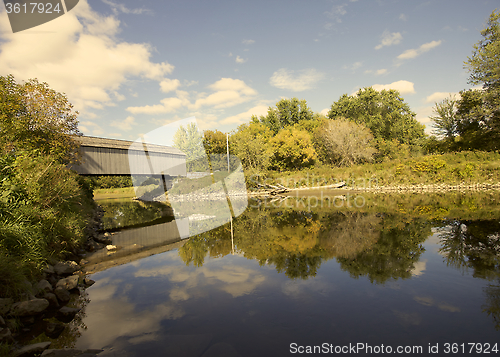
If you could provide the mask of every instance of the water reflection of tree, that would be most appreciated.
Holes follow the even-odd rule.
[[[350,276],[357,279],[361,276],[367,276],[371,282],[383,283],[390,279],[403,279],[411,277],[414,264],[418,262],[421,254],[425,251],[422,244],[431,234],[431,226],[428,221],[421,219],[414,219],[407,221],[403,221],[401,216],[395,216],[391,217],[386,217],[382,220],[380,230],[380,235],[376,243],[367,249],[363,250],[356,254],[349,257],[336,257],[342,269],[349,272]]]
[[[169,213],[168,207],[163,204],[154,202],[149,203],[138,201],[103,201],[99,203],[104,210],[103,224],[105,229],[111,229],[121,227],[126,227],[156,220]]]
[[[447,264],[463,271],[471,269],[474,277],[488,280],[493,282],[483,289],[486,298],[486,302],[483,306],[483,311],[492,316],[495,322],[496,329],[500,331],[500,222],[497,220],[487,220],[465,221],[456,220],[443,222],[446,227],[439,235],[440,243],[443,245],[439,252],[446,257]]]
[[[355,277],[367,275],[371,281],[383,283],[390,278],[408,278],[423,249],[421,244],[430,234],[430,225],[423,220],[402,223],[402,216],[388,217],[373,213],[347,212],[339,212],[315,213],[284,208],[279,210],[260,208],[247,211],[234,221],[234,240],[238,252],[248,258],[257,260],[260,265],[270,265],[275,267],[278,272],[282,272],[292,279],[298,278],[303,279],[315,276],[322,262],[336,257],[342,268]],[[231,253],[231,243],[230,224],[221,227],[192,238],[180,249],[179,254],[186,264],[202,266],[207,253],[212,257],[220,257]]]

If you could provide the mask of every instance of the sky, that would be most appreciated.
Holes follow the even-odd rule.
[[[79,113],[80,129],[85,135],[131,140],[174,121],[195,117],[200,128],[228,132],[249,121],[252,115],[263,115],[282,98],[304,98],[312,111],[326,114],[333,103],[344,94],[354,94],[358,89],[371,86],[375,89],[397,89],[429,133],[432,129],[430,119],[434,103],[470,87],[464,63],[481,37],[480,33],[498,2],[491,0],[442,0],[426,1],[370,0],[243,0],[179,1],[81,0],[73,10],[47,23],[13,34],[4,5],[0,5],[0,76],[12,74],[19,83],[34,78],[65,94]]]

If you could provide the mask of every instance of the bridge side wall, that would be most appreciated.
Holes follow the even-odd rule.
[[[135,151],[130,151],[130,159],[135,160],[133,166],[135,171],[130,173],[129,154],[129,150],[98,147],[85,146],[81,146],[82,162],[80,165],[73,165],[69,167],[81,175],[151,175],[151,167],[155,168],[164,167],[163,174],[173,176],[186,176],[186,163],[185,156],[173,154],[149,152],[149,161],[145,159],[144,151],[139,151],[134,155]],[[162,172],[153,172],[154,175],[160,175]]]

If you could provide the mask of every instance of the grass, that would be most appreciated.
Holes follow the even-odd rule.
[[[386,161],[387,162],[365,164],[342,168],[325,166],[306,169],[297,172],[265,172],[247,177],[248,187],[256,188],[256,183],[279,183],[289,188],[302,187],[312,187],[333,184],[343,181],[350,187],[361,187],[376,184],[380,186],[434,184],[446,184],[450,185],[480,183],[500,183],[500,153],[494,152],[458,152],[438,155],[428,155],[410,159]]]

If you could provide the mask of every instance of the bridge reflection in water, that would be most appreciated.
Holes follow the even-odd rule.
[[[84,266],[85,273],[93,273],[105,270],[112,267],[128,263],[149,256],[161,253],[182,247],[185,241],[193,236],[193,231],[204,232],[215,226],[220,226],[231,222],[231,230],[232,228],[232,216],[211,216],[200,214],[192,214],[184,218],[176,218],[169,222],[137,228],[128,228],[115,233],[110,236],[112,243],[117,249],[110,250],[106,247],[93,253],[88,254],[85,259],[87,262]],[[220,206],[221,202],[228,202],[225,200],[214,200],[213,204]]]

